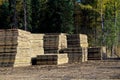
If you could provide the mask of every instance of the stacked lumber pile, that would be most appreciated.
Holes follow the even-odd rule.
[[[82,34],[78,34],[68,35],[62,33],[60,34],[32,34],[29,32],[17,29],[9,29],[7,30],[0,30],[0,66],[14,67],[25,66],[31,65],[31,58],[36,58],[36,63],[39,64],[43,64],[47,65],[54,64],[61,64],[68,63],[68,59],[69,61],[69,63],[74,62],[82,62],[87,61],[87,49],[88,45],[87,40],[87,36]],[[59,52],[61,52],[64,54],[59,54]],[[68,58],[69,56],[69,60]],[[46,54],[43,54],[44,53]]]
[[[67,54],[45,54],[43,55],[38,55],[37,57],[37,61],[36,59],[37,63],[36,61],[37,65],[56,65],[68,63],[68,59]]]
[[[67,48],[62,50],[59,52],[66,53],[68,54],[69,62],[70,63],[83,62],[87,61],[87,48]]]
[[[68,57],[66,53],[60,54],[59,55],[59,50],[66,48],[67,48],[67,44],[66,35],[64,34],[56,34],[58,33],[54,34],[52,34],[48,33],[50,34],[45,34],[44,39],[44,53],[46,54],[42,55],[38,55],[36,59],[36,64],[39,65],[56,65],[61,64],[68,63]]]
[[[36,57],[37,55],[44,54],[43,44],[43,40],[44,34],[30,34],[32,35],[30,40],[31,42],[31,57]]]
[[[102,55],[106,53],[103,53],[102,48],[100,47],[94,47],[92,48],[88,48],[88,60],[101,60],[102,59]],[[104,50],[104,52],[105,52],[105,51]]]
[[[62,49],[67,48],[67,44],[66,35],[62,33],[60,34],[56,34],[58,33],[54,34],[46,34],[44,37],[44,50],[45,54],[46,54],[50,53],[48,54],[53,53],[59,53],[59,50]]]
[[[67,35],[67,42],[68,46],[67,44],[68,48],[64,49],[63,49],[59,52],[68,53],[69,61],[69,63],[79,62],[83,62],[87,61],[87,54],[88,54],[87,50],[88,44],[87,40],[87,36],[82,34],[74,34],[70,35]]]
[[[17,43],[18,43],[16,51],[17,52],[15,58],[14,67],[25,66],[27,66],[31,64],[31,42],[30,41],[31,37],[31,33],[26,31],[21,30],[17,30],[18,32]]]
[[[30,33],[25,31],[14,29],[15,30],[9,29],[5,30],[0,30],[0,66],[2,67],[6,66],[7,67],[25,66],[30,65],[30,60],[31,62],[30,57],[31,59],[30,54],[30,38],[29,40],[30,36]]]
[[[17,35],[18,35],[16,30],[0,30],[0,67],[4,67],[13,66],[14,64],[16,52],[17,44]]]
[[[73,48],[78,47],[76,48],[81,47],[88,47],[88,42],[87,35],[83,34],[74,34],[70,35],[67,35],[67,40],[68,48]]]

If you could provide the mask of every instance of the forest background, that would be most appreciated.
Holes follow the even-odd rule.
[[[62,33],[77,34],[79,33],[88,35],[89,46],[93,47],[100,46],[105,46],[109,49],[110,49],[112,53],[115,53],[115,49],[120,47],[120,0],[0,0],[0,29],[18,28],[21,29],[29,31],[33,33]]]

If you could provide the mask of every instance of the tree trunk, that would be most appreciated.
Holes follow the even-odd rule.
[[[26,12],[27,14],[26,7],[26,0],[23,0],[23,4],[24,14],[24,29],[27,30],[27,17]]]
[[[10,27],[13,28],[17,28],[17,20],[16,16],[17,18],[16,11],[16,0],[9,0],[9,5],[10,17]]]
[[[101,20],[102,32],[102,41],[101,46],[105,45],[104,44],[104,36],[105,38],[104,33],[104,27],[103,14],[103,9],[102,8],[103,4],[102,1],[104,0],[101,0]]]

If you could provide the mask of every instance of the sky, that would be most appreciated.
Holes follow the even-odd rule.
[[[81,2],[81,0],[76,0],[77,2]]]

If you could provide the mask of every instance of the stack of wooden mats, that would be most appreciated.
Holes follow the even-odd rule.
[[[68,63],[68,58],[67,54],[45,54],[43,55],[38,55],[37,58],[37,65],[57,65],[61,64]]]
[[[73,48],[78,47],[76,48],[81,47],[88,47],[88,42],[87,35],[83,34],[74,34],[70,35],[67,35],[67,40],[68,48]]]
[[[60,34],[56,34],[58,33],[54,34],[46,34],[44,37],[44,48],[45,54],[46,54],[50,53],[48,54],[53,53],[51,54],[55,53],[59,53],[59,50],[62,49],[67,48],[67,44],[66,35],[62,33]]]
[[[69,61],[69,63],[82,62],[88,61],[87,60],[87,54],[88,56],[87,48],[88,46],[87,35],[81,34],[73,34],[71,35],[67,35],[67,46],[69,46],[65,49],[63,49],[59,52],[68,53]]]
[[[107,55],[106,52],[106,48],[104,47],[90,47],[92,48],[88,48],[88,60],[100,60],[105,59]]]
[[[14,29],[9,29],[5,30],[0,30],[0,66],[3,67],[11,67],[15,66],[13,67],[22,66],[26,66],[30,65],[31,58],[30,53],[30,38],[29,40],[30,36],[30,33],[22,30]]]
[[[18,35],[16,30],[0,30],[0,67],[4,67],[13,66],[14,64],[16,52],[17,44],[17,37]]]
[[[60,54],[59,53],[60,50],[66,48],[67,48],[67,44],[66,35],[62,33],[60,34],[56,34],[58,33],[54,34],[45,34],[44,37],[44,53],[46,54],[42,55],[38,55],[36,59],[37,62],[35,62],[39,65],[56,65],[61,64],[68,63],[68,57],[66,53]]]

